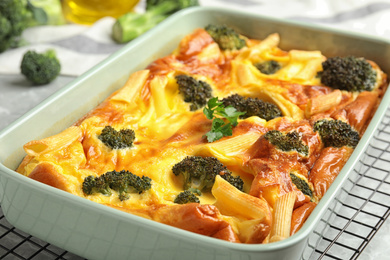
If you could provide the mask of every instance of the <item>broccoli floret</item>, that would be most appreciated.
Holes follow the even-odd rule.
[[[303,178],[291,172],[290,175],[291,180],[294,185],[305,195],[310,196],[308,197],[313,198],[313,191],[307,181]]]
[[[90,195],[94,193],[101,193],[105,195],[111,195],[111,192],[109,188],[109,184],[105,182],[103,178],[96,177],[92,176],[89,176],[85,178],[83,182],[82,187],[83,192],[87,195]]]
[[[318,132],[325,147],[337,147],[348,146],[354,148],[356,147],[360,139],[359,133],[352,128],[349,124],[339,120],[326,119],[322,119],[315,122],[314,127],[313,126],[314,131]]]
[[[241,191],[243,191],[243,187],[244,183],[240,176],[234,176],[230,173],[226,174],[226,173],[220,176],[236,188]]]
[[[232,176],[232,172],[225,166],[216,158],[212,157],[189,156],[184,159],[178,163],[173,166],[172,171],[176,176],[182,175],[184,179],[183,188],[184,190],[193,189],[201,191],[209,191],[212,187],[215,181],[215,177],[219,175],[231,184],[240,190],[243,190],[243,183],[242,179],[238,176],[236,177]]]
[[[28,21],[28,26],[43,25],[60,25],[65,24],[65,20],[62,13],[62,9],[61,2],[57,0],[28,0],[27,8],[31,13],[31,17]]]
[[[199,1],[197,0],[147,0],[146,3],[146,10],[149,11],[165,2],[174,2],[176,6],[176,8],[168,12],[167,13],[167,14],[171,14],[185,8],[199,5]]]
[[[0,29],[1,27],[0,34],[0,39],[2,39],[6,37],[10,32],[12,30],[12,26],[10,21],[4,17],[0,15]]]
[[[206,25],[205,29],[219,46],[221,50],[239,50],[246,46],[246,41],[242,38],[240,36],[235,30],[227,26],[223,25],[215,25],[211,24],[207,26]]]
[[[112,36],[115,41],[119,43],[124,43],[128,42],[132,40],[154,27],[173,13],[185,8],[199,5],[198,1],[192,0],[193,1],[185,0],[158,0],[154,1],[148,1],[145,13],[138,13],[130,12],[125,14],[118,18],[113,26],[112,31]]]
[[[54,24],[54,21],[50,20],[54,18],[59,21],[62,16],[61,4],[57,1],[45,0],[47,1],[37,0],[0,0],[0,53],[10,48],[19,46],[21,41],[20,37],[23,31],[28,27],[29,27],[41,24]],[[61,24],[59,22],[55,24]]]
[[[195,203],[200,203],[200,201],[198,197],[195,194],[188,190],[185,190],[177,195],[174,201],[174,203],[180,204]]]
[[[230,106],[234,107],[237,111],[246,113],[239,117],[243,119],[253,116],[257,116],[264,119],[268,121],[275,118],[283,116],[281,110],[275,105],[271,103],[261,100],[257,98],[252,98],[250,97],[246,98],[242,96],[237,94],[232,95],[222,99],[222,103],[223,103],[225,107]]]
[[[264,138],[270,142],[273,145],[279,149],[285,152],[295,151],[303,155],[304,156],[308,156],[309,152],[309,147],[302,142],[300,134],[296,131],[289,132],[285,134],[280,131],[276,130],[272,130],[267,132],[264,136]]]
[[[26,22],[30,15],[27,9],[27,4],[25,1],[17,0],[1,0],[0,3],[0,53],[11,47],[15,46],[19,40],[19,38],[24,29],[27,28],[27,22]]]
[[[24,55],[21,64],[20,69],[21,67],[21,73],[30,81],[35,85],[40,85],[47,84],[54,80],[59,74],[61,69],[61,65],[59,61],[56,56],[55,50],[49,50],[43,53],[38,53],[34,51],[27,51]]]
[[[122,149],[132,147],[135,139],[135,134],[134,130],[130,129],[122,129],[118,131],[113,128],[114,127],[109,126],[105,126],[101,133],[98,137],[104,144],[112,149]]]
[[[363,58],[358,58],[351,56],[347,57],[337,57],[329,58],[325,61],[322,64],[323,69],[320,73],[321,81],[324,85],[337,89],[351,91],[371,91],[375,85],[377,76],[376,72],[373,68],[368,61]]]
[[[194,111],[205,106],[207,103],[208,99],[212,97],[212,89],[210,85],[204,81],[198,80],[190,76],[184,74],[176,76],[176,81],[179,87],[179,92],[183,96],[183,100],[188,103],[191,103],[190,108],[191,111]]]
[[[275,73],[282,68],[281,67],[281,66],[277,61],[271,60],[268,61],[256,63],[254,65],[258,70],[264,74],[270,75]]]
[[[140,194],[145,191],[151,189],[151,178],[144,176],[140,177],[128,171],[124,170],[119,172],[115,171],[107,172],[98,177],[90,176],[86,177],[83,182],[82,187],[83,192],[87,195],[90,195],[96,193],[101,193],[108,196],[112,194],[111,190],[117,191],[119,194],[119,198],[121,201],[125,200],[129,198],[129,193],[136,193]]]

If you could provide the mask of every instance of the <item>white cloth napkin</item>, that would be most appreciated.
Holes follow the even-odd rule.
[[[390,0],[375,1],[370,0],[252,0],[200,0],[201,6],[213,6],[243,10],[267,16],[299,21],[310,24],[314,23],[346,30],[350,30],[390,39]],[[0,54],[0,74],[20,74],[20,63],[24,53],[29,50],[43,51],[50,48],[55,49],[62,65],[61,75],[79,76],[123,46],[114,42],[111,37],[111,29],[115,19],[110,17],[106,17],[96,22],[93,26],[87,26],[71,24],[59,26],[42,26],[26,29],[22,36],[30,44],[19,48],[8,50]],[[141,1],[135,10],[142,12],[145,2]]]

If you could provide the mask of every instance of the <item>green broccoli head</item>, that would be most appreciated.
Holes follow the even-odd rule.
[[[119,198],[121,201],[125,200],[129,198],[129,193],[136,193],[140,194],[145,191],[150,189],[152,184],[150,178],[145,176],[140,177],[128,171],[124,170],[119,172],[114,170],[115,171],[107,172],[98,177],[90,176],[86,177],[83,182],[82,187],[83,192],[87,195],[90,195],[96,193],[100,193],[108,196],[112,194],[111,190],[117,191],[119,194]]]
[[[207,26],[206,25],[205,29],[219,46],[221,50],[239,50],[246,46],[246,41],[240,37],[240,35],[233,29],[227,26],[223,25],[215,25],[211,24]]]
[[[172,171],[176,176],[182,175],[184,179],[183,188],[185,190],[191,189],[194,190],[205,191],[209,191],[212,187],[215,181],[215,177],[219,175],[227,181],[238,189],[243,190],[243,183],[242,179],[238,176],[236,177],[232,176],[232,172],[225,166],[216,158],[212,157],[189,156],[184,159],[178,163],[173,166]]]
[[[128,12],[117,19],[112,28],[112,37],[116,42],[121,43],[125,43],[130,41],[141,35],[154,27],[172,14],[180,10],[188,7],[200,5],[197,0],[148,0],[146,3],[146,11],[143,13]]]
[[[315,132],[318,132],[325,147],[339,147],[346,146],[354,148],[356,147],[360,139],[359,133],[352,128],[349,124],[344,122],[340,120],[326,119],[322,119],[315,122],[313,128]]]
[[[188,103],[190,103],[190,110],[193,111],[197,110],[203,107],[207,104],[208,99],[212,97],[212,89],[210,85],[204,81],[198,80],[188,75],[183,75],[176,76],[176,81],[178,85],[179,89],[179,93],[183,96],[183,100]]]
[[[19,39],[19,37],[25,28],[27,28],[27,20],[32,15],[27,9],[27,2],[19,0],[0,0],[0,24],[1,28],[0,33],[0,53],[13,46],[15,46]]]
[[[305,195],[310,196],[308,197],[313,198],[313,191],[308,182],[308,180],[298,174],[291,172],[290,175],[291,180],[294,185]]]
[[[309,152],[309,147],[303,143],[301,139],[301,135],[296,131],[289,132],[285,134],[280,131],[276,130],[272,130],[267,132],[264,136],[264,138],[277,148],[285,152],[295,151],[299,153],[304,156],[308,156]]]
[[[146,3],[146,10],[148,11],[154,8],[155,8],[165,2],[170,2],[174,3],[176,7],[172,10],[171,10],[166,14],[171,14],[180,10],[186,8],[194,6],[199,6],[199,1],[197,0],[147,0]]]
[[[109,183],[106,183],[103,178],[96,177],[92,176],[89,176],[85,178],[83,182],[82,187],[83,192],[87,195],[90,195],[96,193],[100,193],[106,195],[111,195],[111,192],[109,188]]]
[[[196,203],[200,203],[200,201],[198,197],[195,194],[188,190],[185,190],[177,195],[174,201],[174,203],[179,204]]]
[[[257,116],[264,119],[268,121],[275,118],[283,116],[281,110],[275,105],[271,103],[261,100],[257,98],[252,98],[250,97],[246,98],[238,94],[234,94],[222,99],[221,101],[225,107],[230,106],[234,107],[237,111],[246,113],[239,117],[243,119],[253,116]]]
[[[363,58],[358,58],[351,56],[347,57],[337,57],[329,58],[322,63],[323,71],[320,72],[321,82],[325,85],[337,89],[349,91],[371,91],[376,84],[377,72],[373,68],[369,62]]]
[[[238,189],[238,190],[243,191],[243,187],[244,183],[240,176],[234,176],[230,173],[224,173],[219,175],[233,186]]]
[[[132,147],[135,139],[135,134],[134,130],[130,129],[122,129],[118,131],[113,128],[114,127],[109,126],[105,126],[101,133],[98,137],[106,146],[112,149],[122,149]]]
[[[21,64],[21,73],[31,82],[36,85],[40,85],[47,84],[54,80],[59,74],[61,69],[61,65],[59,61],[56,56],[55,50],[49,50],[43,53],[38,53],[34,51],[27,51],[24,55]]]
[[[0,35],[0,39],[4,39],[10,32],[12,30],[12,26],[10,21],[6,18],[0,15],[0,29],[1,27]]]
[[[276,61],[272,60],[268,60],[270,61],[267,61],[256,63],[254,65],[258,70],[264,74],[265,74],[269,75],[274,74],[279,70],[281,69],[281,65]]]

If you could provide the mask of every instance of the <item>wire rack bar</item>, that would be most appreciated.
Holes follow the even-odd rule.
[[[363,156],[356,167],[347,184],[335,201],[334,205],[328,209],[326,216],[321,221],[321,225],[313,233],[309,240],[306,250],[308,253],[303,255],[302,259],[338,259],[342,260],[347,259],[357,259],[390,215],[390,132],[390,109],[388,109],[378,129]]]

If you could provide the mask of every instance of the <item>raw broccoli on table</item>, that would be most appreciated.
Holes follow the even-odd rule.
[[[32,0],[0,0],[0,53],[10,48],[20,46],[20,38],[23,31],[27,28],[33,26],[47,24],[61,24],[65,22],[62,19],[62,14],[60,2],[56,0],[54,1],[46,0],[48,1]]]
[[[24,55],[20,66],[22,74],[30,81],[35,85],[42,85],[47,84],[53,81],[59,74],[61,70],[61,65],[58,59],[54,50],[48,50],[44,53],[40,53],[33,51],[27,51]]]
[[[142,13],[129,12],[119,17],[113,26],[112,31],[112,36],[115,41],[119,43],[125,43],[130,41],[141,35],[155,26],[172,14],[182,9],[194,6],[198,6],[199,4],[197,0],[154,0],[146,2],[146,11]]]

